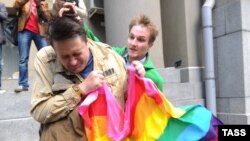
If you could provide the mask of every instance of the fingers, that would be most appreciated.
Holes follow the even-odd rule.
[[[64,7],[60,9],[58,13],[59,17],[62,17],[63,15],[64,14],[70,10],[68,8],[64,8]]]
[[[135,68],[136,69],[136,73],[140,75],[142,77],[146,76],[145,75],[145,69],[143,65],[140,61],[133,61],[132,64]]]
[[[76,8],[76,3],[74,1],[73,3],[69,2],[65,2],[63,6],[65,8],[70,8],[68,9],[72,10],[73,13],[77,13]]]
[[[76,3],[75,2],[71,3],[73,2],[65,2],[63,5],[63,7],[72,7],[76,6]]]
[[[65,14],[70,14],[68,13],[75,15],[77,14],[75,2],[74,3],[66,2],[62,5],[64,6],[59,10],[58,14],[60,18],[61,17]]]
[[[102,82],[103,84],[104,77],[103,72],[99,70],[98,71],[96,70],[97,71],[92,71],[86,79],[90,78],[89,79],[92,84],[93,82],[93,85],[100,86],[101,86]]]
[[[142,69],[137,69],[137,73],[142,77],[146,76],[145,75],[145,69],[144,68]]]
[[[97,70],[93,73],[96,73],[96,77],[97,77],[102,80],[104,80],[104,78],[103,71]]]
[[[104,82],[104,77],[103,72],[98,70],[99,71],[92,71],[87,77],[80,85],[81,85],[83,91],[87,93],[91,92],[92,91],[96,90],[101,87],[103,82]]]

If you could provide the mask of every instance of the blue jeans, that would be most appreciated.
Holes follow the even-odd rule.
[[[32,40],[33,40],[36,46],[37,50],[39,50],[43,47],[47,46],[47,43],[45,37],[40,36],[40,35],[24,29],[23,31],[19,32],[18,33],[18,39],[19,57],[19,85],[24,86],[22,87],[27,88],[29,87],[28,80],[28,64],[30,48]]]

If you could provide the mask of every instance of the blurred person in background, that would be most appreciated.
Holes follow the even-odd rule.
[[[44,17],[50,15],[48,9],[48,4],[43,0],[15,0],[13,6],[13,8],[17,9],[19,11],[18,30],[18,40],[19,62],[19,78],[18,87],[13,90],[17,93],[24,91],[28,91],[29,86],[28,81],[28,65],[31,42],[34,41],[34,42],[38,51],[39,50],[48,45],[45,37],[46,35],[46,22],[49,20]],[[45,18],[46,19],[41,19],[41,18]]]
[[[7,92],[1,88],[3,87],[1,87],[2,85],[1,81],[2,77],[2,57],[3,59],[2,50],[2,46],[5,42],[5,39],[3,29],[4,28],[3,25],[4,20],[6,20],[8,16],[8,14],[5,6],[1,1],[0,4],[0,94]]]

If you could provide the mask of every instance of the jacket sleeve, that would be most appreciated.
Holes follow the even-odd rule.
[[[6,8],[4,5],[0,5],[1,6],[0,9],[0,21],[2,21],[6,19],[7,19],[8,15]]]
[[[81,100],[81,99],[77,94],[72,87],[68,87],[65,91],[55,95],[52,90],[54,72],[54,62],[49,59],[52,55],[49,54],[43,49],[39,51],[36,58],[34,63],[35,71],[36,78],[33,86],[31,102],[31,114],[35,120],[36,120],[41,123],[47,123],[52,122],[67,116],[73,109],[75,109],[78,104]]]

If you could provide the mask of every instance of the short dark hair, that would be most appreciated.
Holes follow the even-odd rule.
[[[60,41],[68,39],[79,36],[82,37],[83,41],[86,41],[86,33],[83,27],[83,22],[72,17],[63,16],[61,17],[57,17],[55,18],[51,21],[50,22],[48,26],[48,40],[53,47],[53,41]]]

